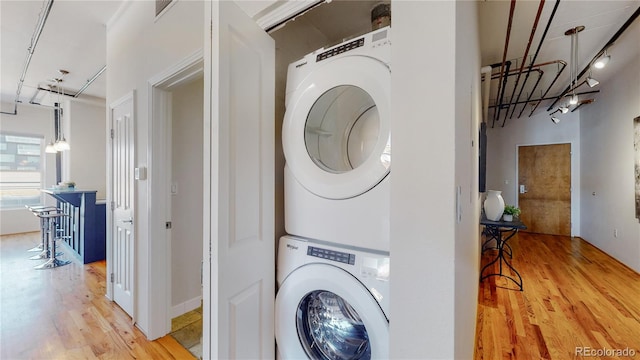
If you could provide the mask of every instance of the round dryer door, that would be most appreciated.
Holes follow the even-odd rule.
[[[344,199],[358,196],[376,186],[390,171],[391,152],[389,115],[390,109],[390,71],[386,64],[369,57],[359,56],[349,56],[328,61],[307,76],[296,89],[289,100],[283,124],[283,147],[287,163],[295,177],[307,190],[321,197],[332,199]]]
[[[286,278],[276,297],[276,337],[279,354],[285,359],[371,359],[388,358],[388,346],[389,338],[388,321],[372,294],[355,278],[347,272],[337,267],[325,264],[309,264],[297,269]]]

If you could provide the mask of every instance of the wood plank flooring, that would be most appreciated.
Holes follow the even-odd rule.
[[[480,284],[476,333],[475,359],[550,359],[617,358],[640,359],[640,275],[581,239],[560,236],[520,233],[509,241],[513,249],[512,263],[523,279],[524,291],[520,292],[504,278],[491,277]],[[634,357],[619,357],[617,353],[605,353],[606,349],[613,350],[618,349],[636,353]],[[486,252],[481,259],[482,267],[493,259],[496,252]],[[581,356],[593,353],[585,347],[613,356]]]
[[[115,304],[106,298],[106,265],[104,261],[83,265],[76,259],[70,264],[59,268],[47,270],[34,270],[33,267],[43,261],[27,260],[34,254],[25,251],[39,243],[39,233],[0,236],[0,359],[195,359],[192,355],[171,337],[167,336],[152,342],[148,341],[140,330],[132,325],[130,317]]]
[[[493,277],[480,283],[475,359],[576,359],[576,347],[589,347],[593,349],[632,349],[636,351],[635,359],[640,359],[640,275],[634,272],[580,239],[566,237],[521,233],[510,241],[513,251],[513,266],[523,275],[524,292],[499,287],[513,287],[506,280]],[[40,236],[36,233],[0,237],[0,359],[194,359],[170,335],[150,343],[119,307],[105,298],[105,262],[83,265],[76,261],[64,267],[44,271],[31,269],[39,262],[26,259],[31,255],[24,250],[37,244]],[[483,255],[482,264],[490,262],[492,252]]]

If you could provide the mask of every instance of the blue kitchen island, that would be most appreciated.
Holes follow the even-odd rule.
[[[57,207],[63,211],[67,216],[63,218],[58,226],[58,232],[57,237],[62,238],[69,249],[85,264],[105,259],[106,255],[106,202],[102,201],[96,201],[96,190],[54,189],[44,189],[43,192],[51,196],[57,200]]]

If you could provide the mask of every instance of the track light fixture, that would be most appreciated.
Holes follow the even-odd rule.
[[[568,107],[563,105],[564,106],[560,106],[559,109],[563,114],[567,113],[569,110],[569,108]]]
[[[589,87],[593,88],[599,84],[599,81],[595,79],[590,76],[588,77],[587,77],[586,81]]]
[[[611,59],[610,55],[607,55],[607,51],[605,50],[603,55],[598,58],[593,64],[595,68],[600,69],[604,68],[610,60]]]
[[[550,114],[551,116],[551,120],[554,124],[558,124],[560,121],[560,119],[553,115],[559,112],[565,113],[565,111],[561,109],[563,108],[563,107],[561,107],[557,109]],[[568,108],[564,107],[566,109],[567,109],[568,112]]]

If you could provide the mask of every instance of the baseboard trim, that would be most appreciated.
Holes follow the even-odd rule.
[[[171,319],[176,317],[184,314],[201,306],[202,296],[199,296],[181,303],[176,305],[171,308]]]

